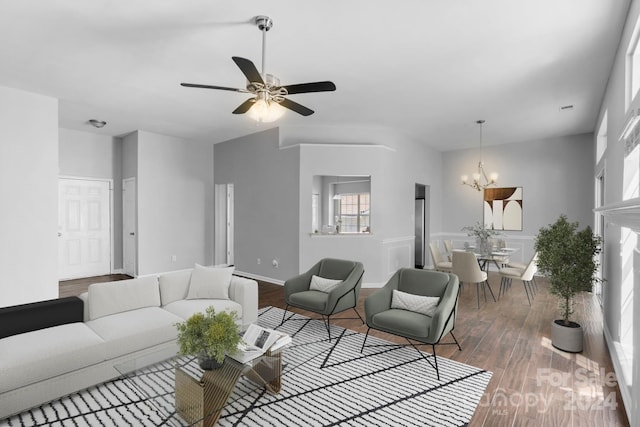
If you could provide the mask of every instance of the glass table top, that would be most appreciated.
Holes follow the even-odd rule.
[[[312,343],[303,345],[290,345],[273,352],[269,352],[247,363],[241,363],[227,356],[221,368],[205,372],[200,368],[196,357],[184,356],[163,357],[162,352],[152,353],[114,365],[121,377],[140,400],[139,408],[155,425],[184,426],[194,425],[213,426],[225,407],[241,408],[247,406],[265,392],[275,394],[279,393],[281,381],[285,381],[290,373],[327,349],[325,345]],[[150,364],[148,360],[165,359],[160,362]]]

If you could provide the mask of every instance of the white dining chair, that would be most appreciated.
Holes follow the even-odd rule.
[[[442,255],[438,247],[438,244],[433,242],[429,244],[430,251],[434,266],[434,269],[439,271],[448,272],[448,273],[452,272],[452,262],[445,259]]]
[[[446,239],[442,241],[449,261],[452,261],[453,244],[451,239]]]
[[[513,268],[515,268],[523,271],[528,267],[529,263],[525,263],[513,262],[511,261],[507,263],[506,267]],[[531,281],[533,285],[533,290],[537,292],[537,282],[535,276],[535,272],[537,272],[537,266],[538,252],[536,251],[533,256],[532,259],[534,263],[535,265],[536,263],[536,270],[534,271],[534,275]]]
[[[523,270],[515,267],[506,267],[499,270],[499,273],[501,277],[501,283],[498,298],[510,288],[513,279],[520,280],[522,281],[529,305],[531,306],[531,302],[534,296],[534,286],[533,279],[537,269],[536,262],[537,258],[535,254]]]
[[[480,307],[480,288],[482,287],[485,300],[486,302],[486,288],[488,288],[495,303],[496,299],[494,294],[487,279],[488,277],[486,272],[481,269],[475,254],[473,252],[459,251],[454,251],[452,255],[452,264],[453,274],[457,275],[461,284],[464,283],[476,283],[477,302],[478,310]]]

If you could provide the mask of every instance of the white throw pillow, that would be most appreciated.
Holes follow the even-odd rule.
[[[391,308],[402,309],[419,313],[432,317],[436,309],[440,299],[439,297],[422,296],[403,292],[397,290],[393,290]]]
[[[227,267],[223,268],[213,267],[205,267],[196,263],[191,275],[187,299],[229,299],[229,288],[232,275],[234,271],[234,267]]]
[[[331,292],[335,288],[344,280],[339,280],[329,279],[314,275],[312,275],[311,281],[309,289],[327,293]]]

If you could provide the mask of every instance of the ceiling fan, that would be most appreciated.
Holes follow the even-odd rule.
[[[336,87],[332,81],[325,81],[286,85],[281,85],[278,78],[265,72],[266,33],[272,28],[273,22],[269,17],[260,15],[255,18],[255,23],[262,33],[262,73],[259,72],[253,62],[245,58],[233,56],[232,59],[240,69],[247,79],[246,88],[233,88],[220,86],[186,83],[181,83],[181,86],[187,87],[233,91],[255,95],[244,102],[234,110],[232,114],[243,114],[248,112],[254,119],[264,122],[273,121],[280,117],[284,111],[281,107],[289,109],[304,116],[310,116],[314,111],[300,104],[290,100],[285,96],[295,94],[316,92],[335,91]]]

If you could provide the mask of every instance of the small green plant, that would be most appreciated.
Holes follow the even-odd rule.
[[[491,237],[496,236],[501,234],[501,232],[497,230],[491,229],[486,228],[484,224],[480,222],[476,222],[473,226],[466,226],[461,229],[464,231],[466,231],[468,236],[474,236],[481,239],[488,239]]]
[[[596,257],[601,251],[601,237],[594,234],[589,226],[582,230],[578,230],[578,222],[568,222],[566,215],[561,215],[555,223],[540,229],[535,241],[535,249],[538,253],[537,265],[540,272],[544,274],[550,281],[549,291],[560,299],[560,308],[564,325],[570,325],[569,317],[573,314],[573,300],[576,294],[583,292],[590,292],[594,283],[601,280],[597,275],[599,264]]]
[[[214,359],[219,363],[223,362],[226,354],[234,354],[237,350],[238,344],[241,339],[238,326],[236,323],[237,315],[236,311],[230,312],[223,311],[216,313],[214,307],[208,307],[204,313],[195,313],[184,322],[174,324],[178,331],[178,336],[179,354],[186,355],[191,355]]]

